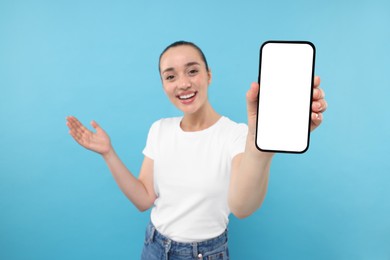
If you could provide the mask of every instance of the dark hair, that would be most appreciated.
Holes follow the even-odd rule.
[[[191,42],[183,41],[176,41],[165,48],[161,54],[160,54],[158,67],[160,72],[161,72],[160,67],[161,58],[166,51],[171,48],[179,46],[190,46],[196,49],[199,53],[201,57],[205,64],[207,72],[209,69],[207,61],[205,56],[202,50],[195,44]]]

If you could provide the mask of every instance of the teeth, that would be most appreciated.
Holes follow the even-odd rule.
[[[196,93],[191,93],[193,94],[183,95],[179,96],[180,99],[188,99],[196,95],[194,94]]]

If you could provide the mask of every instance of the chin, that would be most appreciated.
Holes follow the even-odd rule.
[[[189,114],[189,115],[197,113],[199,110],[198,108],[194,108],[184,107],[186,108],[180,107],[176,107],[185,114]]]

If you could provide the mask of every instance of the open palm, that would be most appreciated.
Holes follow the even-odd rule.
[[[69,116],[66,123],[70,131],[69,132],[76,142],[87,149],[102,154],[108,153],[111,148],[111,144],[110,139],[106,132],[94,121],[91,122],[92,127],[97,131],[93,132],[86,128],[77,118],[73,116]]]

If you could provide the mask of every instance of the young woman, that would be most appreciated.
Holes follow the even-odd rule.
[[[90,131],[73,116],[67,117],[67,125],[73,138],[82,146],[102,155],[121,190],[140,211],[144,211],[152,207],[150,223],[147,228],[144,247],[141,258],[145,260],[162,259],[228,259],[227,234],[228,217],[231,212],[238,218],[247,217],[260,207],[266,194],[270,167],[273,154],[260,152],[255,146],[258,83],[252,83],[247,95],[248,125],[236,123],[214,111],[208,99],[208,88],[211,82],[212,75],[203,52],[193,43],[181,41],[170,45],[162,52],[159,62],[159,70],[164,90],[171,102],[184,113],[182,117],[160,119],[151,126],[144,151],[144,159],[138,178],[133,175],[120,160],[111,144],[109,136],[94,120],[91,124],[96,132]],[[322,113],[326,108],[323,91],[319,88],[320,80],[316,76],[314,85],[311,121],[311,131],[322,123]]]

